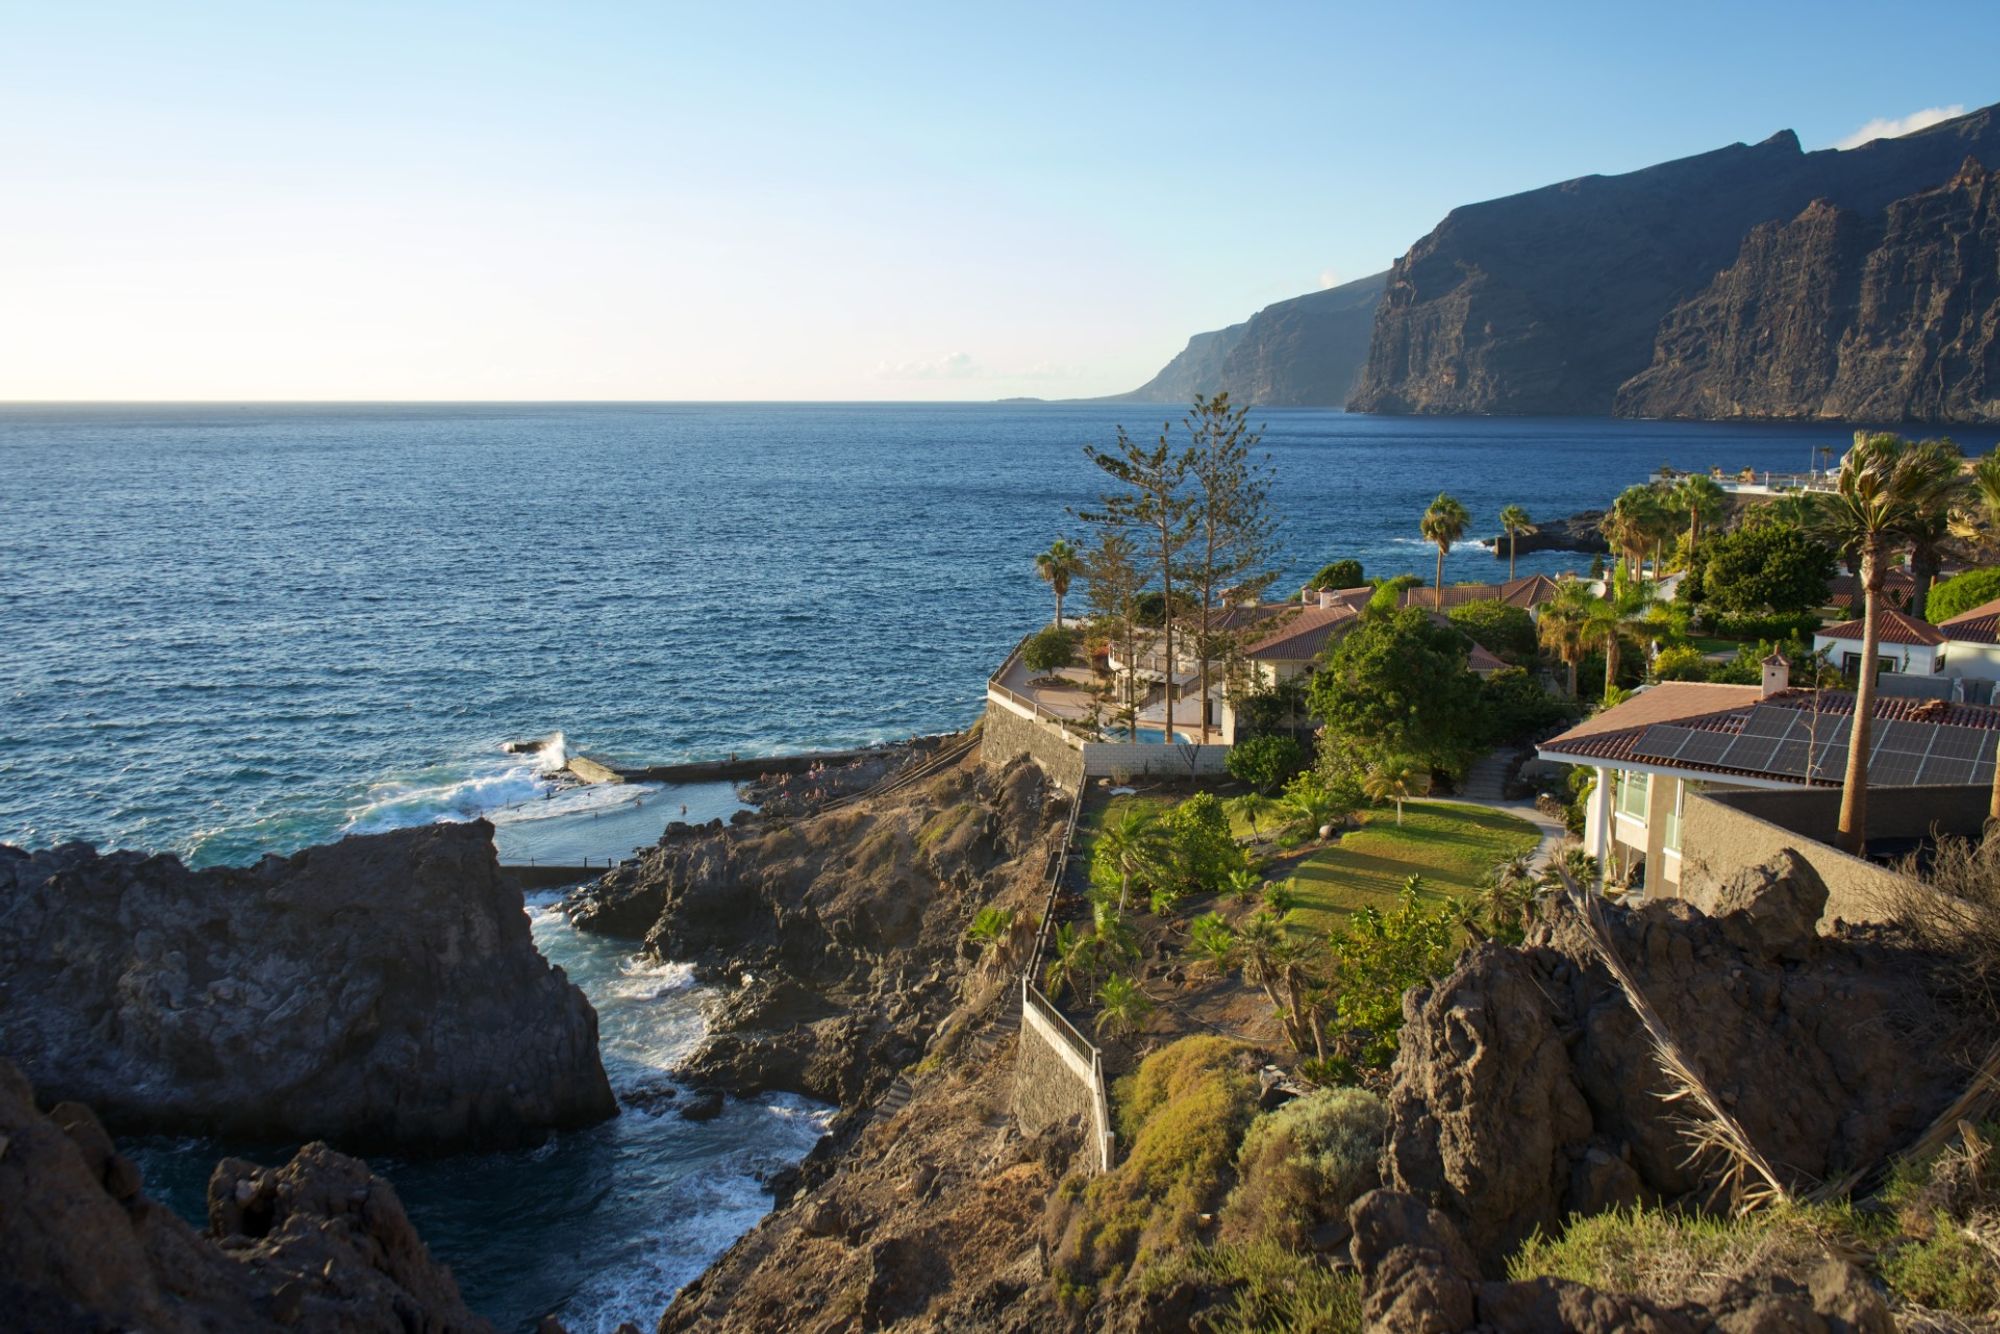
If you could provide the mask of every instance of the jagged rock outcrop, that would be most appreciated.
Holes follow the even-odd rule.
[[[1375,311],[1387,277],[1386,272],[1272,304],[1238,325],[1193,336],[1184,350],[1144,387],[1100,401],[1186,404],[1196,395],[1227,391],[1235,401],[1257,407],[1340,406],[1354,390],[1368,353]]]
[[[535,949],[519,892],[500,873],[487,824],[475,822],[358,836],[245,868],[188,869],[175,857],[98,852],[78,843],[34,853],[0,845],[0,1046],[51,1099],[89,1102],[118,1130],[218,1134],[269,1142],[325,1138],[351,1148],[447,1149],[532,1143],[550,1129],[590,1124],[616,1112],[598,1053],[596,1017],[585,996]]]
[[[1830,1255],[1803,1279],[1777,1269],[1747,1273],[1724,1283],[1708,1300],[1688,1300],[1669,1306],[1632,1294],[1603,1291],[1575,1281],[1547,1277],[1518,1281],[1483,1279],[1477,1262],[1450,1219],[1409,1194],[1379,1189],[1356,1202],[1350,1213],[1353,1258],[1365,1284],[1364,1328],[1391,1333],[1462,1334],[1472,1331],[1504,1331],[1508,1334],[1706,1334],[1710,1332],[1817,1331],[1821,1334],[1888,1334],[1896,1327],[1884,1300],[1852,1265]]]
[[[1368,360],[1349,408],[1382,413],[1603,414],[1614,410],[1620,386],[1651,366],[1663,321],[1737,259],[1752,228],[1794,218],[1817,198],[1865,216],[1949,180],[1967,155],[2000,163],[2000,114],[1991,107],[1898,139],[1879,140],[1852,150],[1805,153],[1790,130],[1754,146],[1741,144],[1618,176],[1590,176],[1454,210],[1393,266],[1376,315]]]
[[[1553,1234],[1568,1216],[1636,1202],[1707,1201],[1720,1179],[1718,1163],[1689,1160],[1685,1104],[1663,1101],[1671,1090],[1638,1017],[1590,943],[1589,926],[1566,906],[1517,949],[1487,943],[1468,953],[1448,979],[1405,996],[1403,1042],[1393,1073],[1386,1183],[1419,1197],[1452,1222],[1488,1275],[1536,1228]],[[1824,1181],[1877,1162],[1912,1139],[1960,1089],[1964,1078],[1948,1053],[1921,959],[1872,933],[1813,934],[1827,893],[1805,861],[1787,855],[1766,872],[1744,877],[1710,917],[1688,902],[1672,899],[1605,911],[1611,937],[1645,996],[1757,1148],[1793,1184]]]
[[[46,1115],[37,1110],[32,1087],[14,1066],[0,1059],[0,1309],[9,1328],[64,1334],[133,1329],[159,1334],[285,1328],[308,1334],[362,1334],[391,1329],[438,1334],[490,1332],[490,1326],[466,1308],[450,1272],[431,1259],[389,1184],[371,1175],[365,1164],[317,1144],[307,1145],[284,1167],[270,1171],[233,1159],[219,1164],[209,1184],[210,1229],[206,1237],[142,1192],[138,1172],[115,1150],[98,1119],[83,1105],[63,1102]]]
[[[564,908],[579,929],[644,939],[647,954],[695,964],[697,975],[727,989],[710,1016],[710,1034],[683,1065],[681,1078],[742,1094],[779,1088],[851,1106],[873,1098],[922,1052],[956,998],[966,927],[979,908],[1012,897],[1026,923],[1063,799],[1026,759],[998,773],[970,759],[911,790],[794,821],[759,819],[735,827],[684,831],[569,897]]]
[[[1949,183],[1894,202],[1879,214],[1863,215],[1820,199],[1788,221],[1752,229],[1735,261],[1698,294],[1672,311],[1662,325],[1651,366],[1621,387],[1615,407],[1620,416],[1837,419],[1867,421],[1991,421],[2000,415],[2000,177],[1969,158]]]

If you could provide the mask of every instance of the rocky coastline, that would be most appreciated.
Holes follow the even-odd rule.
[[[176,858],[67,845],[32,853],[0,846],[0,1048],[49,1099],[89,1103],[119,1133],[216,1134],[265,1143],[325,1139],[353,1151],[445,1152],[536,1143],[550,1131],[590,1125],[617,1113],[598,1052],[596,1014],[579,989],[535,950],[519,889],[502,876],[484,820],[353,837],[244,868],[189,869]]]
[[[313,1334],[407,1330],[438,1334],[490,1334],[491,1326],[466,1308],[450,1272],[431,1258],[391,1186],[358,1162],[317,1143],[304,1147],[283,1167],[267,1170],[233,1158],[217,1164],[208,1186],[209,1229],[202,1233],[144,1193],[139,1173],[115,1148],[102,1122],[82,1103],[58,1101],[47,1113],[37,1110],[36,1091],[15,1066],[0,1058],[0,1282],[7,1327],[56,1333],[126,1329],[168,1334],[283,1328]]]

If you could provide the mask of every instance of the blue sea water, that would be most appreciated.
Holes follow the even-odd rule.
[[[576,846],[524,819],[549,786],[537,763],[501,752],[502,741],[561,732],[569,745],[619,760],[667,761],[868,742],[959,727],[976,715],[990,668],[1051,606],[1030,562],[1099,488],[1080,446],[1158,430],[1169,411],[1130,405],[678,405],[0,406],[0,841],[40,846],[68,838],[180,853],[196,864],[239,863],[355,831],[495,812],[524,848]],[[816,1110],[780,1100],[740,1106],[708,1128],[636,1113],[535,1153],[383,1165],[477,1307],[512,1326],[557,1307],[581,1329],[652,1319],[671,1293],[760,1211],[754,1174],[812,1143]],[[1802,470],[1818,445],[1844,446],[1849,428],[1508,419],[1396,419],[1290,409],[1255,414],[1276,469],[1289,583],[1344,555],[1381,574],[1432,569],[1417,517],[1441,489],[1459,495],[1488,534],[1505,503],[1548,518],[1599,505],[1659,465]],[[536,936],[606,1013],[607,1063],[623,1096],[648,1085],[700,1028],[698,992],[661,984],[619,944],[580,938],[540,904]],[[197,1170],[226,1145],[147,1146],[148,1178],[193,1210]],[[1469,541],[1450,554],[1448,579],[1491,577],[1505,566]],[[1522,572],[1576,568],[1578,557],[1524,556]],[[636,811],[603,823],[630,847]],[[1991,431],[1960,434],[1967,447],[1991,447]],[[652,805],[663,823],[680,797]]]

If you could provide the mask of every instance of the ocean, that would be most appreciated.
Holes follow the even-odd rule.
[[[978,714],[986,673],[1052,606],[1031,562],[1099,488],[1081,445],[1109,445],[1120,423],[1144,437],[1176,413],[1137,405],[0,405],[0,841],[42,846],[67,839],[174,852],[199,865],[241,863],[353,832],[494,814],[504,853],[609,856],[648,840],[685,799],[696,817],[732,808],[729,791],[564,793],[553,800],[542,763],[501,751],[504,741],[561,734],[565,745],[616,760],[664,762],[865,743],[963,727]],[[653,1319],[675,1289],[762,1212],[757,1176],[809,1148],[825,1110],[781,1099],[740,1105],[707,1127],[636,1113],[531,1153],[382,1166],[475,1305],[508,1328],[556,1308],[580,1330]],[[1487,536],[1509,502],[1544,519],[1598,506],[1660,465],[1799,470],[1852,428],[1559,420],[1378,418],[1299,409],[1254,413],[1277,474],[1288,586],[1335,557],[1361,558],[1371,574],[1432,571],[1417,518],[1441,489],[1459,496]],[[700,1032],[700,988],[612,943],[578,938],[542,898],[531,905],[538,939],[605,1013],[607,1065],[623,1094],[657,1081]],[[215,1144],[138,1145],[151,1183],[192,1212]],[[1447,579],[1495,578],[1506,564],[1468,540],[1449,555]],[[1550,552],[1521,558],[1522,573],[1581,568],[1584,558]],[[1995,443],[1988,430],[1957,435],[1968,450]]]

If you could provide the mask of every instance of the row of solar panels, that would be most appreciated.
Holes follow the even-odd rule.
[[[1709,731],[1672,724],[1653,724],[1634,745],[1634,753],[1642,758],[1815,781],[1838,781],[1844,772],[1852,717],[1760,704],[1752,709],[1738,733]],[[1877,721],[1871,734],[1869,781],[1884,786],[1964,785],[1991,781],[2000,731],[1925,723]]]

